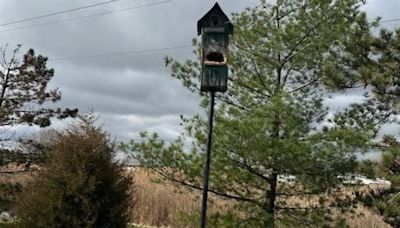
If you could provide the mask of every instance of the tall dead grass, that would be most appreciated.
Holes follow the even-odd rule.
[[[359,228],[390,228],[391,226],[383,221],[383,218],[376,213],[370,209],[366,208],[362,206],[358,206],[356,210],[356,213],[352,215],[346,215],[345,217],[347,222],[350,227]]]
[[[160,177],[148,170],[139,168],[135,168],[130,170],[134,175],[137,188],[136,196],[136,203],[133,212],[133,220],[135,224],[144,224],[159,227],[197,227],[192,224],[184,224],[179,220],[183,212],[195,217],[198,212],[200,204],[198,191],[193,192],[189,191],[178,192],[178,189],[171,184],[160,184],[153,181]],[[353,228],[387,228],[392,227],[383,221],[382,217],[371,210],[362,206],[358,206],[354,213],[349,213],[344,216],[349,226]],[[225,200],[213,197],[212,200],[214,203],[213,208],[210,208],[210,213],[217,210],[224,210],[224,207],[229,207],[232,203]],[[290,201],[297,202],[308,206],[317,204],[318,199],[297,199],[288,200]]]
[[[196,227],[196,221],[189,223],[182,222],[181,216],[185,215],[197,220],[197,216],[200,208],[200,195],[198,191],[180,191],[172,184],[166,184],[156,183],[159,176],[148,170],[141,168],[128,168],[127,171],[133,174],[136,187],[135,198],[136,202],[132,211],[132,222],[136,224],[144,224],[148,227]],[[370,209],[358,206],[355,213],[349,213],[344,216],[351,228],[387,228],[392,227],[383,221],[383,218]],[[35,172],[18,172],[14,174],[0,174],[0,184],[8,183],[13,184],[20,184],[24,186],[30,181]],[[228,207],[233,203],[222,199],[211,196],[213,203],[208,211],[211,213],[218,211],[223,211]],[[307,199],[307,204],[315,204],[314,200],[308,201]],[[303,199],[292,199],[297,202],[303,202]]]
[[[158,177],[155,174],[143,169],[136,168],[131,171],[133,171],[135,182],[137,189],[135,197],[135,205],[133,209],[133,221],[137,224],[143,224],[161,227],[186,227],[178,220],[182,213],[186,213],[189,215],[195,215],[198,209],[199,201],[198,195],[187,192],[182,194],[178,192],[174,186],[170,184],[158,184],[153,182]]]
[[[133,210],[133,220],[135,224],[143,224],[160,227],[197,227],[196,224],[198,218],[200,206],[200,192],[179,189],[170,183],[157,183],[160,177],[152,172],[141,168],[134,168],[129,171],[133,172],[134,179],[137,189],[135,197],[136,201]],[[224,211],[232,203],[214,196],[210,196],[210,202],[208,212],[213,213],[217,211]],[[195,221],[186,221],[189,220],[197,220]]]

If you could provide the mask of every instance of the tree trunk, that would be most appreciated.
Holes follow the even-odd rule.
[[[266,199],[266,210],[270,218],[266,222],[265,227],[271,228],[275,228],[275,212],[277,191],[278,173],[273,168],[270,180],[268,181],[269,186],[269,190],[267,190]],[[279,51],[277,54],[277,60],[280,65],[276,70],[277,76],[276,83],[276,87],[273,95],[280,95],[282,88],[282,57]],[[272,127],[273,127],[272,132],[272,136],[275,140],[279,140],[280,136],[281,121],[280,120],[280,113],[276,112],[275,115],[275,120]],[[281,28],[280,13],[280,5],[278,0],[276,7],[276,25],[279,30]]]
[[[278,175],[276,169],[272,169],[272,173],[270,178],[268,182],[269,186],[269,188],[266,193],[266,210],[270,217],[269,221],[267,223],[269,224],[264,227],[270,227],[274,228],[275,226],[275,209],[276,205],[275,205],[277,193],[277,189]],[[277,111],[275,114],[275,120],[272,127],[273,127],[272,132],[272,136],[275,140],[279,140],[280,136],[280,128],[281,126],[280,115]],[[275,94],[279,94],[280,90],[280,86],[279,85],[275,91]],[[280,76],[281,70],[278,71],[278,76]]]
[[[0,108],[1,110],[5,97],[5,93],[8,86],[8,82],[10,73],[10,69],[8,67],[7,72],[4,79],[4,83],[2,85],[2,90],[0,96]]]
[[[275,205],[277,193],[277,182],[278,174],[274,172],[273,173],[269,182],[269,190],[267,190],[266,195],[266,208],[265,208],[268,214],[269,219],[266,219],[265,223],[265,227],[272,228],[276,227],[275,226],[275,209],[276,205]]]

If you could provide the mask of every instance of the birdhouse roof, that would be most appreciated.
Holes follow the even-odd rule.
[[[203,27],[207,26],[207,24],[210,20],[210,18],[215,12],[219,17],[223,17],[223,19],[227,27],[228,31],[226,31],[230,34],[233,34],[233,26],[231,22],[221,8],[218,3],[215,3],[215,4],[211,10],[209,11],[199,20],[197,25],[198,35],[200,35]]]

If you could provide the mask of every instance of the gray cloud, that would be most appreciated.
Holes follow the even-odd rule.
[[[214,1],[190,1],[176,0],[166,4],[98,17],[90,18],[78,21],[63,23],[2,34],[6,37],[15,37],[14,42],[23,43],[27,46],[35,47],[50,57],[76,56],[119,51],[148,49],[168,47],[191,44],[191,39],[196,36],[196,22],[212,5]],[[109,58],[108,57],[82,60],[70,60],[75,65],[94,66],[103,68],[107,67],[114,68],[131,68],[143,70],[161,69],[163,57],[167,54],[185,58],[190,57],[190,49],[186,52],[177,50],[160,53],[150,53]],[[42,0],[38,6],[37,2],[27,4],[17,1],[12,4],[11,9],[3,12],[5,18],[12,18],[17,16],[8,16],[17,6],[22,5],[17,11],[22,15],[37,15],[32,13],[32,8],[58,9],[63,8],[69,8],[73,5],[86,5],[81,2],[69,3],[63,7],[52,4],[44,6],[50,0]],[[63,19],[78,15],[84,15],[140,5],[153,1],[120,0],[114,4],[83,12],[78,12],[61,17]],[[226,1],[222,2],[228,12],[239,10],[248,5],[257,1],[254,0],[233,3]]]
[[[198,96],[189,92],[183,88],[178,81],[172,79],[167,72],[163,73],[156,73],[140,71],[124,70],[119,71],[117,70],[97,69],[81,67],[79,73],[71,66],[59,73],[52,83],[54,85],[63,85],[59,88],[63,91],[64,97],[64,103],[70,105],[86,101],[86,103],[80,104],[80,108],[85,105],[98,109],[112,107],[109,111],[118,114],[126,114],[132,112],[137,114],[156,115],[163,113],[169,114],[181,111],[186,114],[192,112],[189,110],[195,110],[198,105]]]
[[[54,67],[57,73],[50,86],[61,88],[63,99],[58,105],[79,108],[83,111],[93,108],[100,117],[99,121],[117,138],[123,140],[137,137],[137,133],[143,130],[156,131],[168,139],[174,138],[182,130],[179,125],[179,114],[191,115],[204,112],[198,106],[200,97],[185,90],[177,80],[171,78],[169,70],[164,67],[163,58],[169,55],[181,60],[194,57],[191,48],[91,58],[80,58],[60,60],[53,60],[58,57],[84,56],[112,52],[121,52],[135,50],[153,49],[191,44],[191,39],[196,36],[197,20],[213,6],[215,0],[175,0],[167,4],[85,19],[15,31],[1,32],[9,29],[18,28],[61,19],[82,16],[146,4],[154,1],[146,0],[120,0],[112,4],[58,16],[6,27],[0,27],[0,45],[7,43],[12,45],[23,44],[25,48],[33,48],[39,53],[50,57],[49,66]],[[102,1],[99,0],[37,0],[33,1],[17,0],[0,1],[0,24],[18,19],[30,17]],[[398,0],[388,0],[384,2],[377,0],[371,0],[365,8],[372,18],[381,14],[385,19],[396,18],[397,11],[400,7]],[[242,10],[247,6],[256,4],[259,0],[220,0],[220,4],[228,14]],[[357,94],[343,94],[325,102],[335,110],[354,101],[358,102],[361,97]],[[64,125],[56,120],[55,127]],[[26,130],[23,126],[20,130]]]
[[[398,9],[400,9],[400,1],[396,0],[384,0],[386,1],[378,0],[369,0],[367,6],[366,4],[364,8],[363,6],[363,10],[367,11],[370,19],[371,18],[382,17],[383,20],[397,19],[398,17]],[[392,26],[397,24],[395,23],[391,23],[386,25]]]

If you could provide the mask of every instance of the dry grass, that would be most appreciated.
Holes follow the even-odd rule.
[[[26,166],[24,165],[19,165],[11,163],[12,164],[5,165],[7,166],[0,167],[0,183],[5,184],[19,184],[24,185],[29,182],[32,178],[32,177],[38,168],[39,167],[30,167],[29,172]]]
[[[160,227],[196,227],[194,222],[190,224],[182,222],[182,217],[197,218],[200,206],[200,195],[198,191],[180,190],[170,183],[165,183],[161,184],[156,182],[160,177],[150,171],[139,168],[135,168],[130,170],[133,172],[137,189],[135,197],[136,201],[133,211],[133,220],[135,224],[145,224]],[[210,203],[209,213],[212,213],[216,211],[225,210],[225,207],[229,206],[230,202],[212,196],[210,197],[211,205]]]
[[[137,190],[135,194],[136,202],[133,211],[133,221],[137,224],[146,224],[160,227],[161,226],[181,227],[184,226],[180,223],[178,218],[183,211],[191,215],[195,214],[198,208],[198,196],[195,194],[190,194],[188,193],[184,194],[178,193],[172,185],[168,184],[159,184],[152,182],[157,176],[150,172],[143,169],[135,169],[133,170],[136,186],[137,184]]]
[[[140,168],[129,168],[128,171],[133,174],[136,186],[136,191],[135,195],[136,201],[135,205],[133,209],[132,218],[133,223],[138,224],[144,224],[149,225],[144,227],[196,227],[195,225],[182,223],[181,218],[182,214],[184,213],[197,219],[197,215],[200,207],[199,192],[185,191],[179,191],[176,187],[171,184],[161,184],[155,182],[159,176],[147,170]],[[356,213],[350,213],[344,216],[351,227],[358,228],[390,228],[388,224],[384,223],[381,217],[369,209],[360,206],[356,209]],[[19,184],[25,185],[32,178],[33,172],[22,172],[21,173],[11,174],[4,173],[0,175],[0,184],[4,183]],[[210,214],[216,211],[223,211],[233,203],[211,196],[213,204],[209,210]],[[299,199],[291,199],[295,202],[302,202],[302,204],[307,201],[307,205],[314,204],[317,202],[315,199],[311,200]],[[0,172],[5,170],[0,168]],[[24,169],[19,167],[18,170]],[[9,166],[7,170],[11,170]]]
[[[375,213],[371,210],[361,206],[359,206],[356,211],[356,214],[352,215],[348,215],[346,216],[346,220],[350,227],[357,228],[390,228],[391,226],[387,224],[383,221],[382,217]]]
[[[155,180],[159,177],[149,171],[138,168],[132,170],[134,174],[136,183],[138,190],[136,194],[137,200],[134,210],[134,223],[139,224],[146,224],[158,227],[196,227],[183,224],[178,220],[182,212],[184,212],[193,215],[198,211],[200,205],[198,192],[178,192],[177,188],[170,184],[158,184],[151,180]],[[382,217],[372,211],[372,210],[359,206],[354,213],[350,213],[344,216],[351,228],[387,228],[392,227],[383,221]],[[214,197],[213,201],[216,205],[209,211],[222,210],[231,203]],[[310,206],[318,203],[318,197],[311,199],[292,199],[294,204],[299,203]]]

